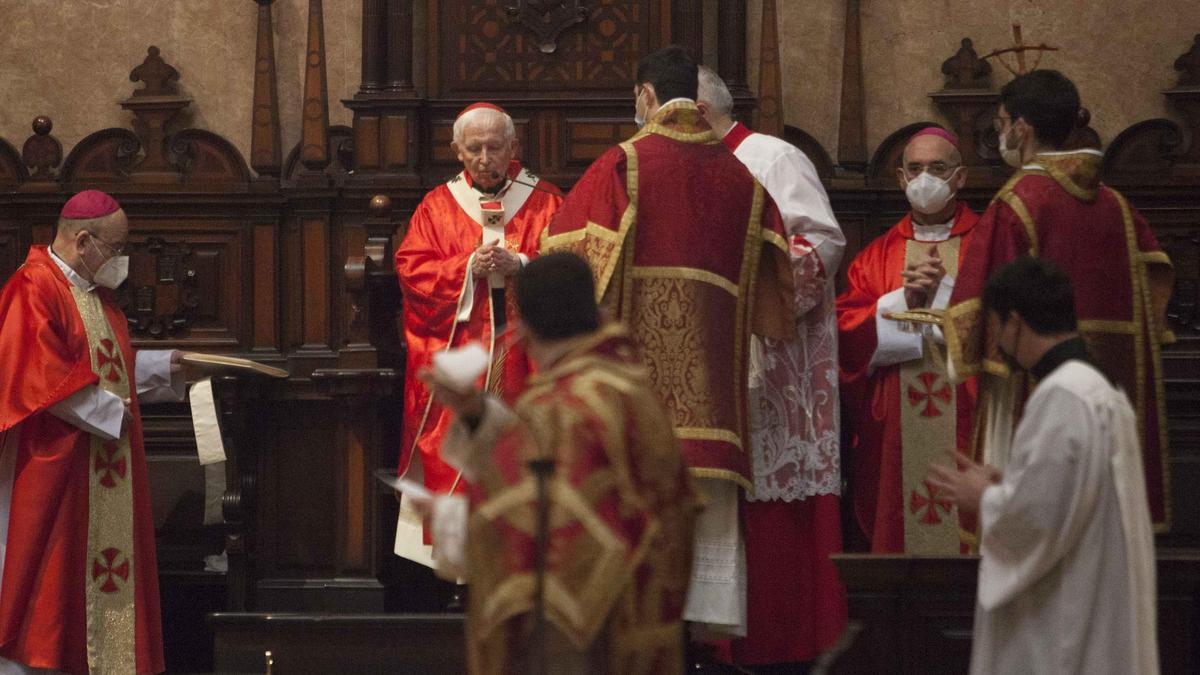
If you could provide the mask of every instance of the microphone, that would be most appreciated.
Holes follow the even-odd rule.
[[[557,196],[562,196],[560,192],[541,187],[535,184],[530,183],[512,178],[506,178],[513,183],[532,188],[532,189],[536,190]],[[490,177],[494,180],[499,180],[504,177],[500,172],[493,170]]]

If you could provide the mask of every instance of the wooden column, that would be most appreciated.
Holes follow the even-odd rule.
[[[717,72],[735,95],[746,90],[746,4],[745,0],[720,0],[718,7],[718,57]]]
[[[778,33],[778,20],[775,0],[762,0],[762,26],[760,42],[759,99],[755,124],[755,131],[782,137],[785,123],[782,110],[782,93]]]
[[[672,15],[671,19],[672,33],[671,39],[673,43],[683,46],[697,62],[703,62],[703,5],[702,0],[675,0],[672,7]]]
[[[865,135],[865,116],[862,65],[860,19],[860,0],[846,0],[845,34],[839,131],[838,136],[838,164],[845,169],[860,171],[865,169],[867,162],[867,153]]]
[[[278,179],[282,166],[281,153],[280,118],[277,91],[276,66],[273,42],[272,8],[273,0],[255,0],[258,5],[255,74],[254,81],[252,133],[251,140],[251,166],[260,176]]]
[[[308,171],[310,179],[320,176],[329,163],[328,138],[328,103],[323,20],[323,0],[309,0],[307,43],[303,97],[300,161]]]
[[[362,80],[359,91],[366,92],[377,92],[385,88],[387,81],[387,36],[388,30],[386,10],[386,0],[363,0],[362,37]]]
[[[395,91],[409,91],[413,90],[412,81],[413,4],[412,0],[387,0],[387,55],[388,89]]]

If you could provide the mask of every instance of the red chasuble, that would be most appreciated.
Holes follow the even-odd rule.
[[[907,249],[914,238],[911,212],[885,234],[872,242],[857,255],[847,269],[847,289],[838,297],[839,357],[841,373],[841,390],[847,424],[853,431],[850,441],[855,468],[853,497],[856,520],[876,553],[905,553],[905,508],[910,505],[902,488],[903,441],[902,434],[902,406],[911,404],[901,389],[901,364],[883,366],[870,373],[868,367],[877,347],[876,316],[878,299],[885,294],[901,287]],[[978,235],[978,217],[963,202],[959,202],[949,237],[960,237],[956,285],[979,264],[968,252],[970,242]],[[969,449],[975,388],[974,380],[958,385],[955,400],[955,429],[957,449]],[[932,243],[919,245],[927,249]]]
[[[508,350],[495,333],[488,278],[472,277],[467,285],[469,263],[485,237],[485,219],[480,208],[482,194],[470,187],[470,177],[464,172],[428,193],[416,209],[394,259],[404,301],[404,328],[407,345],[404,420],[400,458],[400,474],[408,472],[415,456],[419,456],[426,485],[435,492],[448,492],[457,488],[459,473],[440,458],[440,447],[453,416],[430,398],[428,390],[415,373],[428,365],[436,352],[479,340],[493,355],[487,386],[510,400],[526,378],[530,367],[522,351]],[[532,257],[537,254],[540,234],[563,200],[559,196],[512,183],[498,201],[504,206],[503,238],[507,249]],[[508,176],[556,192],[555,186],[540,180],[513,162]],[[515,318],[515,300],[510,279],[506,287],[507,318]],[[463,310],[470,303],[469,313]]]
[[[12,467],[7,546],[0,589],[0,656],[31,666],[72,672],[159,672],[164,669],[153,526],[137,398],[131,370],[134,362],[124,316],[105,288],[87,293],[70,284],[42,246],[35,246],[0,294],[0,435],[6,453],[16,452],[1,464]],[[132,400],[133,418],[119,440],[107,442],[51,415],[47,409],[90,383]]]
[[[980,296],[990,274],[1007,262],[1026,254],[1048,259],[1063,269],[1073,282],[1079,331],[1100,368],[1127,393],[1136,411],[1143,442],[1143,457],[1151,514],[1156,527],[1164,530],[1169,522],[1166,497],[1167,439],[1160,352],[1162,345],[1174,340],[1165,324],[1166,307],[1173,282],[1172,266],[1146,222],[1118,192],[1099,183],[1101,154],[1086,149],[1078,152],[1037,154],[1032,165],[1016,173],[1000,191],[982,217],[968,253],[972,265],[959,277],[946,318],[946,335],[950,358],[958,375],[967,376],[982,372],[1005,378],[1010,374],[995,346],[994,337],[985,335],[986,318],[982,314]]]
[[[752,491],[746,402],[748,343],[751,330],[774,338],[794,335],[793,290],[786,238],[778,211],[744,166],[720,142],[691,101],[679,101],[663,106],[636,136],[605,153],[591,165],[565,200],[562,210],[545,232],[541,250],[571,250],[588,260],[596,279],[597,297],[611,315],[628,325],[640,359],[648,365],[651,383],[665,402],[689,465],[697,476],[733,480]]]
[[[611,324],[597,332],[575,338],[564,358],[532,378],[514,407],[517,422],[501,435],[486,466],[469,492],[471,513],[466,545],[471,586],[467,619],[468,656],[471,673],[523,673],[521,649],[529,642],[534,601],[536,482],[527,467],[532,459],[553,457],[556,469],[547,482],[550,527],[546,579],[546,619],[582,653],[591,649],[606,673],[638,674],[683,672],[684,625],[682,619],[692,560],[693,523],[698,504],[668,418],[621,326]]]

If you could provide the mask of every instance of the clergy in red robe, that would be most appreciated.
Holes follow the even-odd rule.
[[[139,408],[140,381],[150,366],[156,379],[165,378],[178,352],[143,353],[135,360],[124,316],[110,291],[123,281],[128,261],[122,254],[128,234],[127,217],[111,196],[88,190],[66,202],[52,246],[36,246],[0,292],[0,524],[0,540],[5,544],[0,561],[0,671],[27,672],[29,668],[78,673],[156,673],[164,670],[153,526]]]
[[[569,253],[555,253],[534,260],[517,278],[522,334],[539,369],[511,410],[495,397],[458,393],[435,384],[436,394],[459,412],[443,452],[471,478],[469,495],[436,497],[432,511],[440,573],[464,577],[471,583],[466,630],[469,672],[481,674],[529,672],[650,674],[683,672],[684,630],[682,616],[691,562],[692,531],[697,502],[668,416],[622,325],[600,325],[590,270],[584,261]],[[546,479],[545,628],[536,632],[538,538],[533,515],[540,510],[534,461],[549,462]]]
[[[528,362],[518,350],[510,350],[501,337],[507,318],[513,315],[513,300],[509,280],[537,252],[540,234],[561,203],[557,188],[531,174],[514,159],[517,143],[512,118],[492,104],[474,104],[461,113],[454,124],[452,148],[464,166],[463,171],[426,195],[415,211],[394,260],[403,296],[407,354],[400,473],[421,480],[436,493],[461,489],[459,472],[443,462],[438,451],[451,417],[431,396],[426,386],[417,379],[416,372],[429,365],[435,352],[479,340],[492,355],[485,386],[510,398],[528,375]],[[427,542],[422,540],[419,519],[402,504],[395,553],[431,565]]]
[[[751,336],[749,392],[753,493],[744,495],[740,506],[745,534],[747,577],[747,636],[732,643],[732,657],[738,665],[790,664],[811,661],[838,641],[846,625],[846,597],[830,554],[842,551],[839,496],[841,490],[837,345],[833,275],[839,268],[845,241],[813,163],[798,148],[774,136],[752,132],[732,119],[733,99],[724,81],[712,70],[701,65],[697,105],[722,141],[759,181],[780,210],[787,233],[795,288],[796,338],[787,340]]]
[[[862,250],[847,268],[847,288],[837,301],[842,391],[851,437],[854,466],[852,492],[855,517],[873,552],[949,555],[963,551],[957,516],[924,482],[930,464],[951,451],[969,448],[975,384],[950,385],[945,366],[945,346],[939,329],[889,320],[890,313],[922,308],[944,309],[957,280],[977,263],[967,251],[976,231],[977,215],[954,197],[966,179],[955,137],[935,126],[915,134],[905,148],[898,176],[912,207],[901,221]]]
[[[542,250],[572,250],[588,260],[595,276],[597,297],[614,317],[627,324],[639,357],[649,368],[651,384],[665,403],[685,457],[708,503],[697,526],[696,559],[685,618],[725,634],[744,635],[746,622],[745,560],[738,514],[738,488],[752,489],[747,378],[752,330],[771,337],[794,336],[793,287],[786,236],[777,207],[745,167],[721,143],[696,106],[697,66],[681,47],[667,47],[641,60],[634,89],[636,117],[648,121],[636,136],[605,153],[588,168],[545,233]]]
[[[1036,70],[1013,79],[1002,91],[996,124],[1005,161],[1018,169],[984,212],[967,255],[972,264],[958,280],[945,319],[946,340],[954,373],[960,377],[985,373],[980,406],[984,459],[1001,468],[1007,461],[1013,430],[1029,383],[1021,375],[1012,376],[1003,358],[997,353],[980,308],[981,293],[990,274],[1018,256],[1029,255],[1052,261],[1066,272],[1074,288],[1079,330],[1098,366],[1128,394],[1138,418],[1150,511],[1156,527],[1164,531],[1170,523],[1166,499],[1167,439],[1160,347],[1174,339],[1165,323],[1167,302],[1173,285],[1173,268],[1144,218],[1119,193],[1099,182],[1102,154],[1093,149],[1065,150],[1079,119],[1080,100],[1073,82],[1055,70]]]

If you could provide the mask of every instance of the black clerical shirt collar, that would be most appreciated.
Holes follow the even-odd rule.
[[[1043,379],[1064,363],[1070,360],[1079,360],[1098,368],[1090,355],[1082,338],[1077,336],[1066,340],[1049,349],[1029,371],[1039,381]]]

